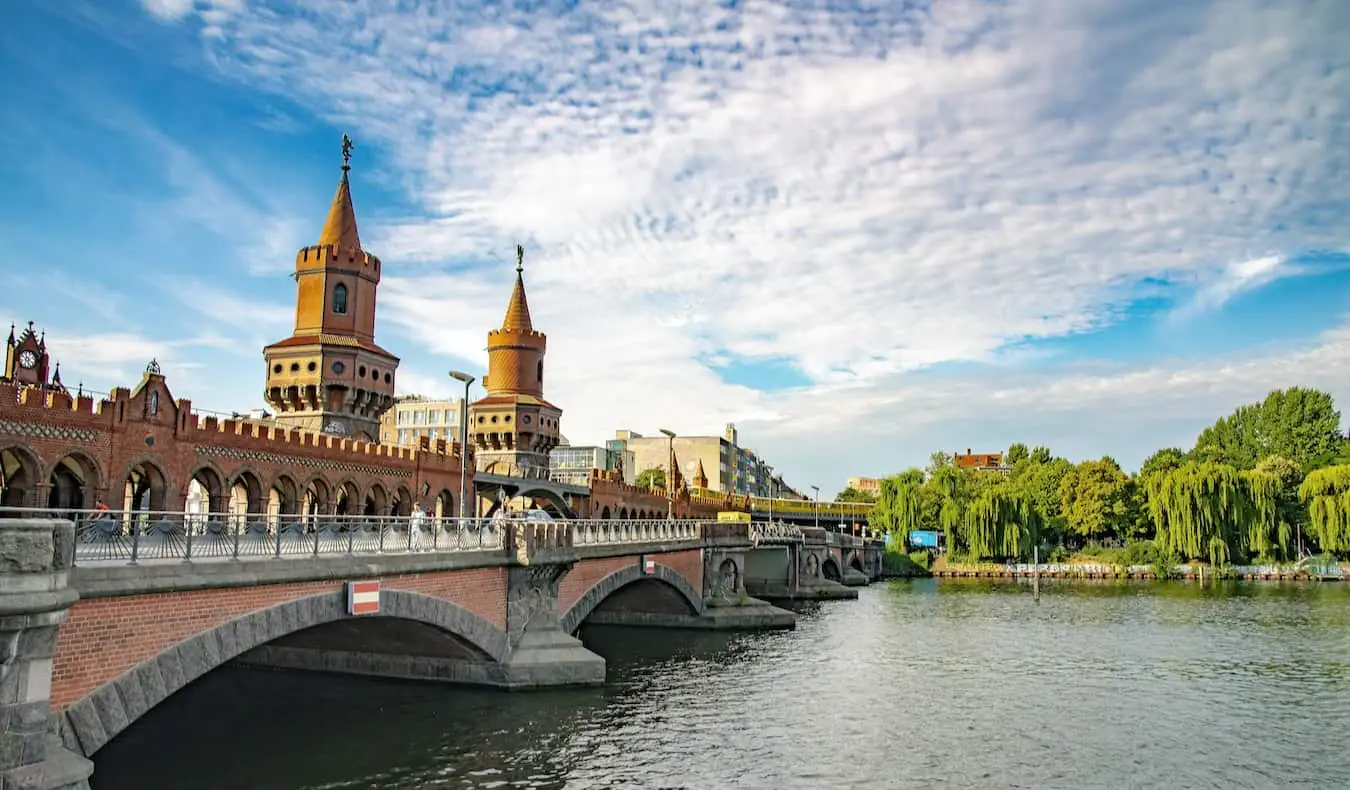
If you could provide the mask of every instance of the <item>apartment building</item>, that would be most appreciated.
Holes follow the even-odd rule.
[[[432,441],[443,439],[449,442],[458,442],[462,403],[461,399],[435,400],[418,395],[409,395],[396,398],[394,407],[385,412],[380,421],[380,443],[415,446],[423,436]]]

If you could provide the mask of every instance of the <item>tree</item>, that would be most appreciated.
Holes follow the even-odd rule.
[[[1029,497],[1008,481],[986,487],[975,496],[965,511],[962,527],[963,540],[972,559],[999,558],[1008,559],[1019,558],[1029,553],[1039,530],[1039,517]]]
[[[872,526],[890,535],[892,539],[891,547],[899,551],[906,545],[909,533],[922,527],[924,519],[922,500],[920,490],[923,485],[922,472],[916,468],[904,473],[883,479],[880,484],[880,495],[869,519]]]
[[[1042,464],[1048,464],[1053,459],[1049,448],[1042,446],[1037,446],[1031,450],[1029,457],[1032,461]]]
[[[1104,458],[1096,461],[1086,461],[1073,468],[1062,478],[1059,489],[1062,513],[1073,534],[1092,540],[1124,535],[1131,518],[1131,500],[1128,477],[1112,459]]]
[[[1037,461],[1034,452],[1025,464],[1018,465],[1012,476],[1013,483],[1020,486],[1032,503],[1040,518],[1041,536],[1046,540],[1062,543],[1067,531],[1067,523],[1063,516],[1060,497],[1060,485],[1062,480],[1075,467],[1064,458],[1047,459],[1043,462]]]
[[[1272,478],[1276,489],[1273,494],[1275,501],[1275,528],[1277,532],[1285,534],[1292,533],[1300,549],[1302,542],[1301,536],[1307,524],[1307,510],[1302,504],[1299,497],[1299,488],[1304,478],[1303,472],[1295,462],[1281,456],[1275,455],[1261,460],[1254,471],[1254,475],[1266,475]],[[1287,549],[1287,538],[1284,543]]]
[[[1004,461],[1007,466],[1012,467],[1029,458],[1029,451],[1026,444],[1020,442],[1010,445],[1005,455]]]
[[[1340,465],[1316,470],[1308,474],[1299,489],[1300,498],[1308,506],[1309,532],[1316,540],[1323,551],[1342,555],[1350,553],[1350,465]]]
[[[1182,465],[1186,459],[1186,453],[1179,448],[1171,447],[1158,450],[1143,461],[1138,475],[1143,479],[1159,473],[1165,474]]]
[[[1157,532],[1156,542],[1163,551],[1188,559],[1208,559],[1212,564],[1219,565],[1245,556],[1249,545],[1264,546],[1278,541],[1271,533],[1275,525],[1273,502],[1268,480],[1257,479],[1254,492],[1252,478],[1241,473],[1233,466],[1211,462],[1189,462],[1157,478],[1150,489],[1149,506]]]
[[[666,482],[664,470],[658,467],[654,467],[642,471],[637,477],[635,483],[638,488],[665,488]]]
[[[834,501],[839,502],[874,503],[877,501],[877,497],[871,493],[862,491],[851,487],[847,487],[837,494]]]
[[[941,450],[933,452],[930,456],[930,460],[929,464],[924,471],[926,477],[930,478],[936,475],[939,470],[953,466],[954,458],[952,454]]]
[[[1230,415],[1219,420],[1200,434],[1192,454],[1194,460],[1227,464],[1241,470],[1253,469],[1260,460],[1270,455],[1278,455],[1288,458],[1306,471],[1317,468],[1316,464],[1335,458],[1344,446],[1345,439],[1340,432],[1340,415],[1331,396],[1319,390],[1292,386],[1286,390],[1274,390],[1260,403],[1240,406]]]

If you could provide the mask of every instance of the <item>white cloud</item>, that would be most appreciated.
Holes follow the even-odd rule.
[[[194,0],[140,0],[142,8],[158,19],[168,22],[178,21],[192,12],[194,8]]]
[[[523,239],[530,251],[527,273],[537,325],[550,334],[548,395],[566,408],[573,440],[598,439],[615,427],[714,432],[727,420],[814,431],[866,432],[879,419],[914,419],[943,403],[947,420],[990,406],[1043,409],[1071,392],[1073,402],[1171,404],[1161,392],[1243,392],[1287,384],[1272,368],[1241,368],[1229,390],[1170,367],[1009,388],[986,379],[931,392],[908,373],[945,361],[996,361],[1009,343],[1082,331],[1114,320],[1147,278],[1199,283],[1213,306],[1274,276],[1275,264],[1308,249],[1345,246],[1327,212],[1350,203],[1350,181],[1344,178],[1350,72],[1338,67],[1346,18],[1341,2],[1237,0],[1183,5],[1080,0],[1000,4],[955,0],[895,13],[802,10],[760,1],[737,10],[665,0],[582,5],[565,16],[433,7],[402,14],[386,3],[303,0],[294,15],[262,2],[207,21],[213,62],[245,83],[284,95],[387,149],[425,215],[363,228],[363,239],[388,263],[380,318],[437,353],[483,364],[483,333],[498,321],[511,284],[508,267],[464,268]],[[709,354],[788,358],[817,384],[811,391],[776,396],[726,384],[696,360]],[[830,437],[830,463],[849,463],[847,444]]]

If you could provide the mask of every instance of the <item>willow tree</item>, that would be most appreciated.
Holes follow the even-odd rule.
[[[1282,517],[1281,500],[1283,489],[1283,481],[1279,475],[1259,469],[1241,473],[1242,480],[1246,487],[1247,503],[1245,542],[1251,552],[1263,559],[1277,559],[1287,557],[1293,529],[1288,520]]]
[[[961,527],[965,543],[973,559],[998,558],[1019,558],[1028,554],[1039,531],[1040,517],[1030,497],[1023,491],[1012,485],[1005,483],[985,488],[979,492],[964,511]]]
[[[922,528],[924,514],[920,488],[924,482],[920,470],[910,470],[905,473],[884,479],[880,482],[880,494],[869,518],[871,525],[892,536],[892,547],[906,545],[909,532]]]
[[[1315,470],[1307,475],[1299,489],[1300,499],[1308,505],[1309,533],[1316,539],[1322,551],[1342,555],[1350,553],[1350,465],[1339,465]]]
[[[1232,466],[1209,462],[1199,463],[1189,462],[1149,481],[1148,507],[1156,528],[1156,542],[1163,551],[1176,554],[1186,559],[1208,559],[1212,564],[1221,565],[1246,554],[1249,531],[1245,526],[1253,516],[1254,509],[1248,480]]]

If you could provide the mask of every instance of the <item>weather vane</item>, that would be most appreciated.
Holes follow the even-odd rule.
[[[349,170],[350,166],[351,152],[354,146],[353,142],[345,132],[342,136],[341,146],[343,161],[343,170]]]
[[[519,273],[523,272],[523,263],[524,253],[523,246],[517,243],[517,272]]]

